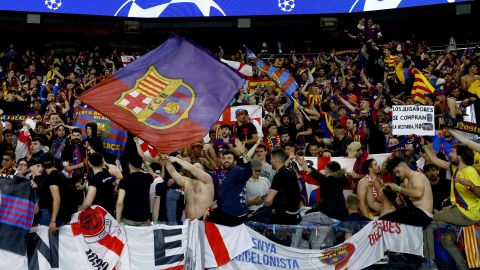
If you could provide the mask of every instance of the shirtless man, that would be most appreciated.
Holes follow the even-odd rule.
[[[382,206],[379,200],[379,189],[381,189],[383,182],[379,175],[381,170],[377,163],[376,159],[367,159],[362,165],[362,171],[368,174],[360,180],[357,187],[357,194],[360,200],[359,207],[360,211],[362,215],[368,218],[373,218],[376,214],[380,212]]]
[[[422,173],[411,170],[403,159],[399,157],[396,157],[391,160],[389,164],[391,169],[396,176],[400,178],[402,182],[401,186],[391,183],[385,184],[390,186],[392,190],[404,195],[408,196],[416,207],[424,211],[425,214],[431,218],[432,218],[433,214],[433,196],[431,186],[429,181],[427,177]]]
[[[185,213],[186,217],[193,220],[202,218],[205,212],[205,210],[212,206],[214,195],[214,187],[212,177],[202,169],[200,164],[193,165],[190,163],[177,157],[165,156],[166,162],[166,169],[178,185],[184,189],[186,202]],[[193,176],[192,178],[180,175],[171,163],[175,162],[182,166],[182,168],[189,172]]]
[[[468,74],[465,75],[461,77],[460,82],[461,80],[461,88],[463,91],[467,91],[471,84],[475,81],[479,79],[480,79],[480,76],[477,75],[478,68],[476,64],[470,63],[472,64],[467,65],[466,68],[468,70]]]

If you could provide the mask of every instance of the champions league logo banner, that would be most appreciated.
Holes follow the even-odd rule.
[[[240,1],[228,0],[111,0],[105,1],[89,0],[3,0],[0,10],[31,12],[75,14],[143,18],[174,17],[207,17],[230,16],[247,16],[317,14],[347,13],[391,9],[429,5],[467,2],[472,0],[338,0],[334,1],[328,0],[244,0]]]

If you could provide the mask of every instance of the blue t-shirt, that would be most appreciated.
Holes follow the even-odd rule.
[[[218,197],[217,201],[219,210],[228,215],[233,216],[240,217],[246,215],[248,210],[246,196],[247,195],[246,188],[246,184],[248,180],[252,174],[252,170],[251,163],[249,162],[245,164],[241,164],[241,166],[236,166],[229,170],[221,179]]]

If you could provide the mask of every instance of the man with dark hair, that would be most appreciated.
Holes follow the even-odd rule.
[[[221,173],[219,177],[220,184],[217,202],[218,207],[205,212],[204,219],[220,224],[228,226],[236,226],[243,223],[246,219],[248,214],[246,184],[252,173],[252,167],[250,160],[257,146],[261,143],[261,139],[257,140],[257,143],[247,152],[246,148],[242,142],[238,139],[235,140],[235,151],[241,153],[241,160],[237,166],[237,163],[235,153],[231,150],[224,151],[221,161],[223,168],[227,171],[226,174]]]
[[[62,161],[68,162],[63,164],[65,171],[73,171],[72,175],[83,174],[84,166],[85,168],[84,160],[87,156],[87,148],[86,148],[82,138],[82,132],[80,128],[76,128],[72,130],[70,140],[66,145],[64,150],[62,153]]]
[[[297,177],[294,172],[284,166],[288,158],[288,157],[283,149],[276,149],[272,151],[272,166],[278,172],[274,177],[272,184],[266,196],[264,197],[263,202],[266,207],[256,212],[249,220],[272,224],[279,224],[294,225],[300,223],[300,191]]]
[[[45,141],[40,137],[33,137],[31,141],[30,148],[31,154],[31,158],[39,158],[45,153],[44,151]]]
[[[388,166],[389,168],[402,182],[401,186],[391,183],[385,184],[389,186],[396,192],[403,195],[408,196],[415,206],[423,211],[430,219],[433,215],[433,196],[430,183],[427,177],[423,174],[412,170],[402,157],[396,157],[389,161]]]
[[[48,214],[39,220],[39,224],[49,226],[49,231],[54,232],[57,228],[57,226],[61,226],[70,222],[71,216],[76,210],[68,190],[68,181],[65,176],[56,169],[54,156],[50,153],[45,153],[40,158],[43,166],[47,175],[42,183],[39,184],[39,207],[41,212],[44,209],[48,209]]]
[[[15,164],[16,159],[15,156],[15,152],[11,150],[8,150],[3,153],[1,164],[2,166],[1,173],[4,174],[8,175],[12,175],[15,173],[15,169],[16,163]]]
[[[220,135],[221,137],[215,140],[214,143],[214,147],[216,152],[231,149],[233,149],[235,143],[235,139],[232,136],[232,127],[229,125],[224,124],[219,127],[220,129]]]
[[[8,129],[5,129],[4,131],[2,123],[0,123],[0,156],[1,154],[3,157],[3,153],[8,150],[12,150],[15,151],[15,149],[13,145],[14,138],[12,130]]]
[[[474,151],[464,144],[454,144],[449,155],[451,162],[444,161],[436,157],[436,156],[428,147],[424,147],[425,152],[431,161],[440,168],[449,169],[453,175],[451,183],[450,198],[451,205],[442,209],[442,210],[434,215],[434,221],[441,221],[457,225],[464,226],[471,225],[480,221],[480,199],[471,192],[471,187],[463,185],[460,179],[464,179],[468,180],[476,186],[480,186],[480,177],[477,172],[472,166],[474,163]]]
[[[320,193],[320,201],[318,205],[307,212],[307,214],[316,212],[320,212],[334,219],[343,220],[348,216],[348,211],[346,207],[345,200],[343,193],[343,188],[347,183],[345,172],[341,167],[339,163],[335,161],[332,161],[326,164],[325,174],[320,173],[316,169],[309,167],[307,162],[301,158],[296,159],[302,170],[302,175],[307,174],[320,184],[321,188]]]
[[[88,189],[87,194],[80,209],[83,210],[88,209],[92,205],[98,205],[102,207],[106,210],[114,217],[115,203],[115,184],[115,177],[111,175],[105,167],[104,162],[103,155],[99,153],[91,153],[88,158],[88,164],[91,168],[93,172],[93,175],[89,181]]]
[[[256,159],[257,159],[262,162],[262,166],[260,174],[260,176],[264,177],[268,179],[270,183],[273,181],[273,178],[276,173],[276,172],[272,167],[267,161],[267,149],[265,145],[261,144],[256,147],[255,154]]]
[[[347,119],[346,126],[346,136],[347,136],[353,139],[353,141],[361,143],[362,145],[366,145],[367,134],[366,133],[364,128],[360,129],[359,125],[359,121],[356,118],[350,117]]]
[[[359,198],[360,202],[359,203],[360,213],[366,217],[371,219],[379,214],[381,209],[381,203],[379,199],[380,195],[380,190],[383,184],[382,180],[379,176],[380,172],[380,168],[377,163],[375,159],[367,159],[362,165],[362,170],[366,175],[359,181],[357,189],[357,194]]]
[[[330,147],[330,149],[334,152],[333,156],[338,157],[347,156],[347,155],[346,151],[348,146],[352,141],[353,143],[353,139],[347,136],[344,127],[337,125],[336,127],[335,125],[334,133],[335,137]]]
[[[429,163],[424,165],[423,170],[426,176],[429,180],[431,185],[433,197],[433,202],[434,210],[440,211],[442,208],[442,202],[449,196],[450,190],[450,183],[444,178],[440,176],[438,167],[433,164]]]
[[[318,157],[323,155],[323,148],[321,144],[317,142],[313,142],[309,144],[308,145],[306,151],[306,156],[313,157]]]
[[[151,174],[142,172],[141,169],[143,163],[143,159],[138,155],[132,155],[128,157],[128,165],[130,174],[122,179],[119,185],[117,202],[116,203],[116,218],[118,223],[122,222],[126,225],[137,226],[149,226],[151,216],[150,209],[150,201],[149,196],[150,186],[153,182],[153,178]]]

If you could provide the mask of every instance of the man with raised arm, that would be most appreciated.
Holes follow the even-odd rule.
[[[177,157],[165,156],[166,161],[166,169],[178,185],[184,189],[186,202],[185,213],[186,217],[193,220],[202,218],[205,212],[205,210],[212,206],[214,195],[214,187],[212,177],[203,170],[202,166],[198,163],[192,164]],[[172,163],[177,162],[182,168],[190,173],[192,177],[184,176],[177,172]]]

